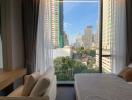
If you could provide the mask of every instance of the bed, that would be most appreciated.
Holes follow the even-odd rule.
[[[75,77],[75,87],[77,100],[132,100],[132,84],[129,84],[121,78],[113,74],[102,74],[96,73],[98,74],[76,74]]]

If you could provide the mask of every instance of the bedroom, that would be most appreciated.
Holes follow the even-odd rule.
[[[0,63],[1,69],[0,84],[1,96],[8,96],[6,97],[0,97],[0,100],[11,100],[13,99],[20,100],[30,99],[39,100],[61,100],[112,100],[116,99],[131,100],[132,96],[130,94],[132,90],[131,86],[132,76],[131,62],[132,62],[131,38],[132,38],[131,32],[132,14],[131,10],[132,8],[132,4],[131,0],[62,0],[0,0],[1,17],[0,26],[1,35],[0,46]]]

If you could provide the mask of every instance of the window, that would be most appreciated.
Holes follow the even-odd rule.
[[[106,18],[102,16],[102,21],[104,22],[103,24],[100,20],[101,10],[101,0],[59,0],[61,1],[55,0],[51,0],[52,17],[51,15],[52,23],[51,22],[52,27],[52,33],[51,37],[52,37],[53,50],[54,66],[58,81],[73,81],[74,79],[74,75],[78,73],[93,73],[106,72],[110,72],[112,68],[108,68],[106,67],[110,67],[110,54],[109,50],[110,50],[109,40],[109,36],[110,30],[109,31],[110,24],[106,23],[106,21],[104,21]],[[100,25],[102,24],[108,26],[106,27],[102,27],[102,38],[100,38]],[[103,11],[106,8],[102,8]]]

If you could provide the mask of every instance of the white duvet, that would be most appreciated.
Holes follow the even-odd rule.
[[[132,100],[132,84],[129,84],[125,81],[117,76],[113,74],[76,74],[75,77],[75,85],[77,100]]]

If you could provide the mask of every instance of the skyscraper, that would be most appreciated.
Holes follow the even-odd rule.
[[[111,29],[112,29],[111,26],[112,19],[111,16],[112,11],[110,10],[112,10],[111,7],[112,9],[111,5],[112,7],[111,2],[113,0],[103,0],[103,30],[102,45],[102,54],[105,55],[110,55],[110,40],[111,42],[110,37],[112,36],[110,36],[112,32]],[[106,57],[102,57],[102,63],[103,71],[106,72],[110,72],[111,70],[110,56]]]
[[[99,23],[97,21],[97,26],[96,24],[97,30],[96,29],[95,39],[96,49],[99,49]]]
[[[112,6],[111,4],[112,0],[103,0],[103,19],[102,23],[103,21],[102,26],[103,24],[102,31],[102,54],[106,56],[103,56],[102,59],[102,66],[103,72],[111,72],[111,63],[110,56],[111,50],[110,46],[111,36],[112,30],[111,30],[112,28],[111,27],[112,23],[111,25],[112,20],[111,13],[112,15],[112,11],[111,7],[112,9],[111,5]],[[99,63],[99,51],[97,47],[96,54],[96,64],[98,67]],[[97,44],[99,44],[99,40],[97,40]],[[99,36],[97,33],[97,38],[99,38]]]
[[[84,31],[84,35],[82,37],[83,44],[84,48],[87,48],[88,49],[92,47],[93,37],[93,35],[92,26],[87,26]]]
[[[68,36],[67,33],[64,33],[63,37],[64,41],[64,46],[68,46],[69,44]]]
[[[64,46],[64,33],[63,20],[63,16],[64,18],[63,13],[63,0],[60,0],[59,7],[59,41],[58,42],[59,48],[63,48]]]
[[[96,50],[96,66],[99,67],[99,23],[97,21],[97,25],[96,29],[97,27],[96,32],[95,38]]]
[[[64,36],[63,25],[63,5],[62,0],[60,1],[62,2],[58,2],[58,0],[51,0],[51,22],[52,30],[51,28],[52,32],[51,30],[51,36],[52,40],[53,48],[62,48],[64,45],[63,34]]]
[[[78,48],[82,47],[83,46],[82,35],[79,33],[76,38],[76,40],[75,47]]]
[[[50,13],[51,17],[51,29],[52,27],[51,32],[51,38],[53,46],[53,48],[59,47],[58,46],[58,40],[57,42],[58,36],[57,34],[58,32],[57,28],[58,29],[57,27],[59,26],[56,26],[56,16],[57,18],[56,14],[58,10],[56,10],[56,4],[55,0],[51,0],[50,4],[51,2],[50,7],[51,5],[50,9],[51,7],[51,15]]]

